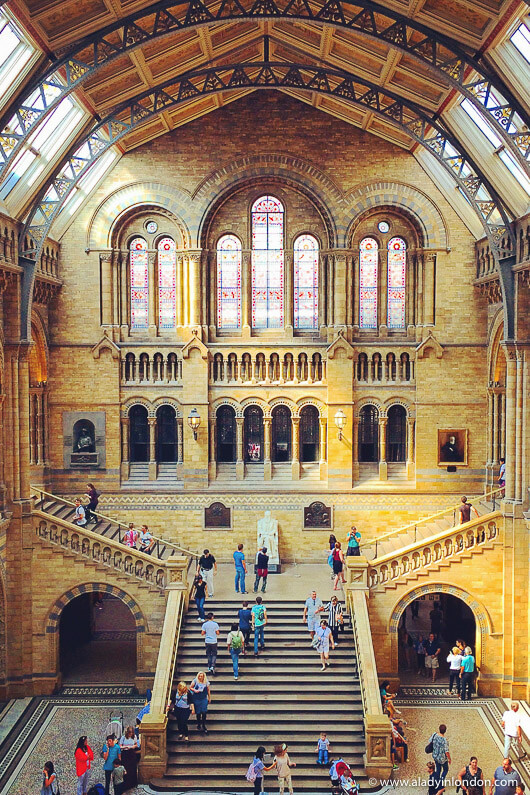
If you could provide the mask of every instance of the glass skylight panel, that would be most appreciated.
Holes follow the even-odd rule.
[[[529,64],[530,62],[530,30],[526,24],[522,23],[510,38],[510,40]]]
[[[510,153],[503,149],[499,153],[500,158],[510,171],[524,190],[530,197],[530,181]]]
[[[496,148],[502,145],[502,141],[500,139],[480,112],[469,99],[464,99],[461,104],[461,106],[481,131]]]
[[[12,88],[35,52],[35,49],[19,31],[4,12],[0,10],[0,96],[2,103],[6,101],[12,92]]]

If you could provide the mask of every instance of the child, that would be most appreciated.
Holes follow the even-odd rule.
[[[315,750],[318,752],[317,765],[328,765],[329,759],[329,752],[330,744],[325,732],[322,732],[317,742],[317,746]]]
[[[272,765],[276,767],[279,784],[279,791],[280,795],[283,795],[286,785],[287,785],[290,795],[293,795],[293,787],[290,769],[296,767],[296,763],[291,761],[287,752],[287,745],[284,743],[274,745],[274,752],[275,754]]]
[[[351,771],[347,770],[340,778],[340,785],[342,789],[343,793],[347,793],[349,795],[358,795],[358,788],[356,783],[352,776]]]
[[[114,795],[122,795],[125,791],[124,777],[126,776],[126,772],[125,768],[121,763],[120,759],[116,758],[114,761],[114,767],[112,773],[112,777],[114,789]]]

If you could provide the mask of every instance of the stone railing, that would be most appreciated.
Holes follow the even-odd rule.
[[[117,574],[126,576],[163,591],[168,583],[168,564],[171,560],[165,561],[155,560],[150,556],[138,550],[123,546],[120,542],[105,537],[82,527],[75,526],[63,520],[58,520],[42,511],[33,510],[33,519],[35,534],[41,543],[55,546],[79,556],[93,563],[107,567]]]
[[[368,561],[361,557],[356,558],[348,557],[346,561],[347,582],[346,587],[346,604],[351,617],[355,643],[363,706],[366,749],[364,763],[366,774],[383,780],[388,778],[392,769],[391,748],[391,728],[389,718],[383,714],[367,602],[369,592],[368,585]]]
[[[370,384],[389,383],[415,384],[415,352],[410,353],[397,351],[385,354],[380,352],[368,353],[363,351],[359,353],[358,359],[354,368],[354,378],[356,382]]]
[[[249,384],[326,384],[326,365],[325,354],[321,351],[310,349],[301,352],[280,350],[272,353],[254,352],[239,353],[222,351],[212,349],[211,354],[209,379],[211,384]]]
[[[501,513],[497,511],[455,527],[453,527],[432,536],[370,561],[369,589],[384,588],[390,584],[464,555],[500,539],[500,527],[499,520]]]
[[[158,349],[146,350],[143,346],[133,351],[121,348],[121,381],[122,385],[156,384],[157,386],[164,384],[178,385],[182,383],[182,360],[180,351],[171,350],[163,351]]]

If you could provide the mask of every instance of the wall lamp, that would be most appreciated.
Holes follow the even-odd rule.
[[[197,441],[197,435],[198,429],[201,423],[201,418],[196,408],[193,408],[190,412],[188,419],[188,424],[191,429],[193,433],[194,440]]]
[[[335,414],[334,419],[336,425],[338,429],[338,438],[340,442],[342,439],[342,432],[345,427],[347,422],[347,418],[343,410],[339,409]]]

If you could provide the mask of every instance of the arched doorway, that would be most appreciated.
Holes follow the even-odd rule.
[[[235,411],[231,406],[223,405],[218,408],[216,414],[217,453],[217,461],[223,463],[234,463],[236,460],[236,448],[237,436]]]
[[[359,462],[379,462],[379,410],[373,405],[370,404],[363,407],[360,412],[359,419]]]
[[[320,453],[319,444],[319,413],[317,408],[312,405],[306,405],[300,412],[300,460],[303,462],[315,462],[319,460]]]
[[[263,438],[264,434],[263,427],[263,410],[258,406],[253,405],[246,408],[244,414],[244,439],[245,461],[249,463],[255,463],[262,462],[264,457],[263,444]]]
[[[275,462],[287,462],[291,460],[291,454],[292,444],[291,446],[292,432],[291,411],[287,406],[279,405],[272,410],[272,441],[271,460]]]
[[[156,415],[157,422],[156,431],[157,429],[156,458],[158,462],[169,463],[173,463],[177,461],[177,430],[176,411],[171,405],[163,405],[158,408]]]
[[[139,405],[133,405],[129,412],[130,434],[130,462],[147,462],[149,459],[149,429],[147,409],[143,406]]]
[[[400,405],[394,405],[389,408],[387,415],[388,416],[387,431],[387,442],[386,457],[388,462],[406,462],[406,411],[404,407]]]
[[[136,649],[136,622],[130,608],[120,599],[110,594],[102,592],[81,593],[65,605],[61,613],[59,624],[59,667],[64,683],[105,683],[118,682],[122,684],[134,683],[137,670]]]

